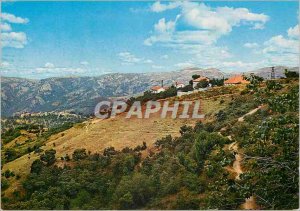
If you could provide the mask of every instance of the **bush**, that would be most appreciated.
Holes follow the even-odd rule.
[[[266,83],[267,89],[270,90],[279,90],[283,88],[281,84],[273,80],[268,80]]]
[[[72,160],[78,161],[86,158],[87,156],[86,149],[76,149],[73,153],[72,158],[74,159]]]
[[[39,174],[41,171],[43,167],[43,162],[40,160],[38,159],[34,161],[33,162],[31,166],[31,173],[34,173]]]
[[[2,191],[6,190],[9,186],[9,181],[8,183],[7,179],[3,178],[1,180],[1,187]]]
[[[208,81],[204,79],[205,80],[201,80],[196,86],[197,90],[199,88],[204,88],[208,87],[209,83]]]
[[[191,86],[190,84],[185,86],[182,88],[177,89],[181,91],[183,92],[187,92],[192,91],[194,90],[192,84]]]
[[[294,71],[288,71],[286,68],[285,70],[285,74],[286,78],[299,78],[299,73]]]
[[[55,158],[56,151],[53,149],[49,150],[46,150],[44,154],[40,156],[41,161],[47,162],[46,163],[46,165],[50,166],[50,165],[54,164],[56,159]]]
[[[5,150],[4,153],[5,160],[8,162],[12,161],[16,159],[21,156],[16,150],[12,148],[9,148]]]
[[[214,86],[223,86],[224,84],[224,79],[216,79],[214,78],[210,80],[211,85]]]

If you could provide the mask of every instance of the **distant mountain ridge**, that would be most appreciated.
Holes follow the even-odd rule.
[[[87,114],[92,113],[96,104],[101,100],[108,97],[128,96],[143,92],[147,90],[154,85],[160,85],[163,79],[165,85],[169,85],[173,84],[177,81],[187,84],[191,79],[192,75],[197,74],[211,78],[220,78],[231,76],[215,68],[203,69],[195,67],[193,68],[188,68],[176,71],[157,73],[113,73],[95,77],[73,77],[51,78],[37,80],[18,78],[2,77],[1,86],[1,112],[2,116],[11,116],[17,113],[24,112],[67,111],[72,111]],[[263,68],[261,72],[265,71]]]
[[[285,69],[288,69],[290,71],[294,71],[299,72],[299,67],[291,67],[289,68],[285,66],[276,66],[275,68],[274,66],[275,76],[277,78],[285,77],[285,73],[284,75]],[[252,71],[251,72],[261,77],[266,78],[270,78],[271,68],[269,67],[264,67],[266,68],[262,68]]]

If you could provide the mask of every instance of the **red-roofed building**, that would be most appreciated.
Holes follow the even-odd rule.
[[[168,87],[154,86],[152,87],[150,88],[152,89],[150,89],[152,93],[159,93],[167,90],[168,89],[170,88]]]
[[[209,82],[209,78],[205,77],[202,77],[202,76],[194,80],[193,81],[193,88],[195,88],[198,83],[203,80],[205,80]]]
[[[238,75],[231,77],[227,80],[224,81],[224,85],[229,85],[244,84],[249,84],[250,82],[246,80],[245,80],[243,75]]]

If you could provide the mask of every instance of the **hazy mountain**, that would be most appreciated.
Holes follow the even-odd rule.
[[[87,114],[93,112],[95,106],[101,99],[109,97],[128,96],[143,92],[154,85],[160,85],[163,79],[165,85],[175,84],[175,81],[181,82],[187,85],[192,75],[197,74],[211,78],[216,78],[229,77],[231,74],[224,73],[217,69],[212,68],[208,69],[195,68],[188,68],[177,71],[157,73],[118,73],[108,74],[96,77],[77,77],[49,78],[40,80],[36,80],[17,78],[2,77],[1,100],[2,116],[11,116],[18,112],[61,111],[73,111]],[[298,72],[298,67],[293,68],[289,68],[278,65],[275,69],[275,73],[278,78],[284,76],[284,69],[297,70]],[[252,72],[264,77],[268,79],[270,72],[270,68],[261,68]]]
[[[275,73],[275,77],[278,78],[285,77],[285,73],[284,75],[285,69],[288,69],[290,71],[295,71],[299,72],[299,67],[292,67],[280,66],[276,66],[274,67]],[[271,67],[264,67],[266,68],[262,68],[252,71],[249,72],[254,73],[257,75],[266,79],[270,78],[271,71]]]
[[[66,110],[84,113],[92,113],[96,103],[105,97],[127,96],[142,92],[149,89],[152,85],[160,85],[163,79],[165,85],[170,85],[175,83],[176,80],[187,84],[193,74],[198,74],[209,77],[223,77],[224,74],[219,69],[209,69],[189,68],[184,70],[159,73],[128,73],[124,74],[120,73],[108,74],[97,77],[76,77],[50,78],[39,80],[34,80],[19,78],[2,77],[2,86],[1,90],[2,98],[2,116],[11,116],[18,112],[59,111]]]

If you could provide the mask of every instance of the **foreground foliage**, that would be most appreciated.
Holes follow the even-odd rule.
[[[120,151],[110,148],[105,149],[103,154],[91,154],[84,149],[76,149],[71,157],[64,157],[60,158],[64,163],[64,167],[56,167],[55,162],[55,150],[45,151],[32,165],[30,174],[23,183],[22,190],[14,191],[14,197],[3,196],[2,201],[5,209],[239,209],[246,198],[253,196],[261,209],[297,209],[299,198],[298,191],[299,187],[298,154],[299,145],[298,138],[299,134],[298,99],[299,86],[285,81],[273,82],[263,85],[258,81],[248,87],[241,95],[233,97],[228,107],[217,114],[214,122],[196,124],[194,128],[183,125],[180,131],[181,136],[177,138],[169,136],[156,141],[155,147],[150,149],[144,144],[134,149],[126,148]],[[243,162],[244,174],[240,175],[241,180],[236,180],[234,174],[227,169],[232,165],[235,158],[233,152],[227,149],[231,141],[225,136],[230,134],[237,143],[244,158]],[[263,107],[256,113],[245,117],[243,122],[236,122],[238,118],[260,105]],[[143,158],[144,149],[148,151],[148,156]],[[3,184],[8,188],[6,179]]]

